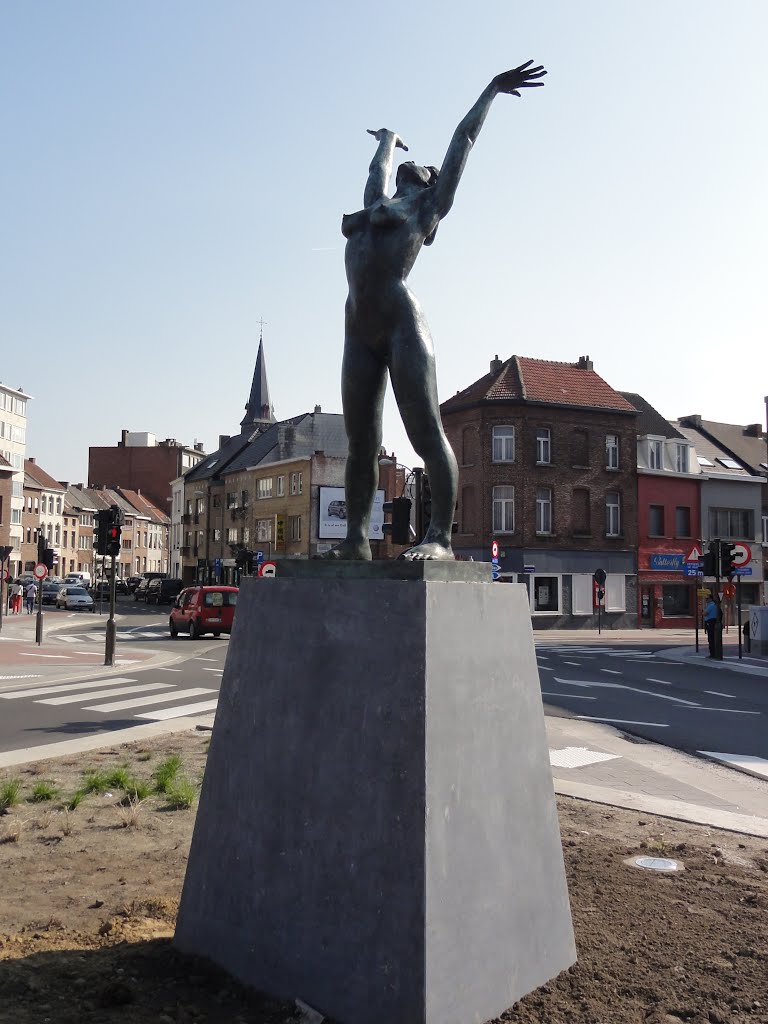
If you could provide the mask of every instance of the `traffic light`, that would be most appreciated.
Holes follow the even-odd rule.
[[[242,575],[251,575],[253,570],[254,552],[246,548],[241,548],[237,553],[235,557],[236,565]]]
[[[411,542],[410,529],[411,499],[400,497],[383,503],[383,512],[391,514],[391,523],[384,524],[383,528],[384,534],[390,534],[392,543],[405,546]]]
[[[43,557],[42,561],[48,570],[50,574],[54,567],[56,560],[56,549],[46,547],[45,551],[43,553]]]
[[[9,558],[13,551],[13,546],[0,546],[0,566],[4,562]]]
[[[705,577],[716,577],[718,574],[718,541],[709,541],[708,550],[704,553],[703,558],[702,572]]]
[[[110,510],[104,509],[96,512],[95,518],[94,547],[97,553],[102,556],[107,554],[108,536],[111,514]]]
[[[121,548],[121,536],[122,526],[111,523],[107,528],[107,541],[105,554],[116,557],[119,556]]]
[[[720,575],[724,577],[730,577],[734,575],[737,567],[734,562],[736,555],[736,546],[730,542],[726,541],[720,541]]]
[[[47,544],[45,536],[41,528],[37,539],[37,561],[44,564],[45,555]]]

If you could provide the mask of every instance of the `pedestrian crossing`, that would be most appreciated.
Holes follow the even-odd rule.
[[[589,645],[542,643],[536,641],[535,646],[537,655],[554,654],[566,656],[603,656],[628,659],[646,660],[654,657],[654,652],[640,649],[634,649],[626,647],[620,647]]]
[[[107,715],[119,712],[134,712],[128,716],[143,721],[166,721],[171,719],[201,715],[215,711],[218,703],[218,693],[215,689],[204,687],[179,688],[170,682],[142,682],[134,678],[120,676],[82,682],[66,683],[39,687],[28,687],[0,692],[0,701],[30,700],[34,704],[55,708],[79,705],[81,711]]]
[[[141,630],[133,631],[117,630],[116,635],[116,640],[127,641],[142,639],[150,639],[157,640],[170,638],[167,628],[161,627],[155,630]],[[57,634],[56,641],[70,644],[95,643],[104,644],[105,635],[103,631],[95,630],[79,634]]]

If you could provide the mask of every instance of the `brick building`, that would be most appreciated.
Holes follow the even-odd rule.
[[[0,546],[12,546],[10,528],[13,469],[12,465],[4,456],[0,454]]]
[[[689,438],[665,419],[641,396],[635,393],[621,392],[638,410],[637,433],[638,542],[639,625],[656,628],[694,628],[698,580],[685,575],[684,560],[695,544],[701,551],[700,518],[700,496],[702,476],[695,449]]]
[[[159,508],[166,512],[170,510],[171,481],[180,476],[206,457],[202,443],[196,443],[191,448],[171,438],[160,441],[152,433],[132,432],[124,429],[121,433],[121,439],[116,446],[89,447],[88,486],[97,488],[120,487],[144,494]]]
[[[63,511],[65,488],[37,464],[35,458],[28,458],[24,464],[24,510],[22,518],[23,538],[21,549],[21,558],[24,571],[29,573],[37,562],[38,551],[37,546],[40,531],[50,546],[57,550],[60,548],[63,528]],[[53,571],[59,575],[58,566]]]
[[[608,573],[603,621],[609,625],[631,627],[637,624],[636,529],[636,409],[596,373],[588,356],[570,364],[515,356],[503,362],[496,357],[491,363],[489,373],[440,405],[443,423],[459,465],[458,533],[454,535],[454,548],[458,556],[489,561],[492,539],[499,541],[502,580],[527,584],[534,628],[589,627],[597,624],[591,574],[600,567]]]

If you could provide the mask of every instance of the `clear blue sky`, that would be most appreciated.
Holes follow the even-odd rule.
[[[115,444],[123,427],[215,447],[219,433],[236,432],[250,384],[262,317],[271,394],[279,419],[310,410],[340,411],[339,377],[345,293],[341,215],[359,209],[373,142],[364,129],[388,127],[403,135],[416,162],[439,164],[457,122],[493,75],[531,57],[549,68],[546,88],[497,99],[470,159],[453,209],[410,277],[435,336],[441,400],[483,375],[496,352],[568,361],[587,353],[612,387],[640,392],[667,417],[698,412],[710,419],[747,423],[763,420],[768,383],[768,67],[768,5],[762,0],[651,0],[647,3],[424,0],[395,8],[357,2],[298,3],[174,0],[36,2],[0,5],[0,109],[3,145],[0,268],[0,381],[30,391],[28,453],[59,479],[85,479],[88,444]],[[412,456],[390,397],[384,442],[407,463]]]

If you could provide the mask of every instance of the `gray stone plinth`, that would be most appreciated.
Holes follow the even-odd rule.
[[[575,950],[527,600],[523,586],[410,580],[282,579],[243,581],[222,687],[177,925],[176,944],[183,951],[207,956],[253,987],[284,998],[298,998],[345,1024],[476,1024],[494,1016],[574,962]]]
[[[276,562],[276,576],[285,579],[320,579],[421,580],[447,582],[469,582],[492,583],[492,568],[490,563],[448,560],[419,560],[413,561],[402,559],[375,561],[339,561],[319,559],[284,559]]]

